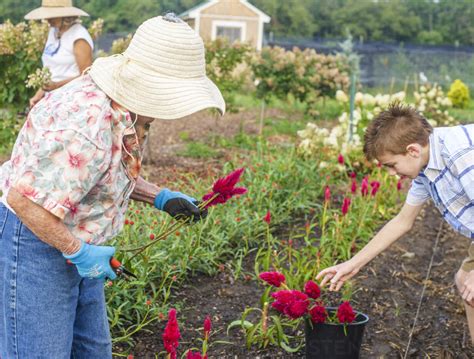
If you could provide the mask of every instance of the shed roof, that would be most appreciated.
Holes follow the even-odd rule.
[[[195,19],[199,14],[203,10],[211,6],[216,4],[222,0],[208,0],[204,2],[195,6],[180,14],[179,17],[185,19]],[[257,8],[246,0],[239,0],[241,4],[247,7],[258,15],[264,23],[270,22],[270,17],[262,11]]]

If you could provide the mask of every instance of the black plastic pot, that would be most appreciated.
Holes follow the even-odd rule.
[[[344,325],[336,323],[313,323],[308,319],[305,324],[306,350],[306,359],[359,359],[361,345],[365,326],[369,320],[368,316],[360,312],[356,312],[356,317],[354,322],[346,325],[346,335],[344,331]],[[330,316],[338,309],[333,307],[327,307],[326,310]]]

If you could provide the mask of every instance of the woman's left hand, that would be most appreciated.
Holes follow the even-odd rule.
[[[60,84],[57,82],[50,81],[49,83],[43,85],[42,89],[45,91],[52,91],[60,87]]]

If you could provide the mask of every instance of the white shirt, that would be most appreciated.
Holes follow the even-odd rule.
[[[50,28],[47,41],[42,56],[43,66],[49,68],[52,75],[51,81],[57,82],[80,75],[80,73],[74,54],[74,42],[80,39],[86,40],[93,51],[93,41],[86,28],[85,28],[80,24],[74,24],[64,33],[62,35],[60,39],[56,38],[57,29],[53,27]]]

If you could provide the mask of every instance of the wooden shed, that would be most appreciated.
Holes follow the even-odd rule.
[[[246,0],[209,0],[190,9],[179,16],[190,25],[205,40],[214,40],[218,37],[226,37],[232,42],[237,41],[249,43],[259,50],[262,48],[264,23],[270,23],[270,17],[257,8]]]

